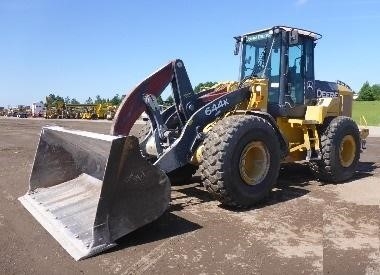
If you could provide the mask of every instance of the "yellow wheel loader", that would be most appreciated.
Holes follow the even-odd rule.
[[[107,106],[106,119],[109,120],[113,120],[114,117],[118,106],[114,105],[109,105],[111,106]]]
[[[368,129],[360,129],[351,118],[353,92],[344,82],[330,82],[314,80],[314,48],[321,35],[302,29],[283,26],[276,26],[271,28],[235,37],[236,43],[235,55],[240,54],[241,61],[239,81],[221,83],[197,94],[193,90],[183,62],[179,60],[174,60],[151,75],[130,92],[118,108],[109,135],[105,135],[54,127],[43,127],[30,179],[29,191],[19,200],[76,260],[91,256],[115,245],[118,238],[158,218],[168,208],[171,182],[186,181],[199,169],[204,186],[213,196],[224,204],[240,208],[249,207],[265,199],[277,181],[281,163],[301,161],[307,162],[318,179],[333,182],[347,181],[354,174],[368,133]],[[174,105],[162,111],[156,100],[170,83],[172,88]],[[137,137],[129,136],[131,128],[144,111],[149,117],[150,128],[142,128]]]
[[[96,111],[97,119],[106,119],[109,105],[106,103],[99,103],[96,108]]]

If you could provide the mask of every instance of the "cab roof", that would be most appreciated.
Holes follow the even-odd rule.
[[[296,30],[299,34],[310,37],[311,38],[314,40],[317,40],[322,38],[322,35],[318,33],[311,31],[295,27],[283,26],[276,26],[269,28],[260,30],[253,32],[247,33],[240,36],[235,37],[235,39],[240,40],[242,36],[243,37],[250,35],[257,34],[268,31],[273,30],[273,31],[277,29],[283,30],[287,32],[292,32],[290,31]]]

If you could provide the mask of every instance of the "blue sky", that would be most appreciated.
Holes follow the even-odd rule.
[[[88,1],[68,0],[50,1],[36,0],[32,1],[0,0],[0,106],[27,104],[41,100],[51,92],[64,96],[74,97],[81,101],[98,94],[104,97],[111,97],[117,93],[125,94],[147,76],[170,60],[177,58],[183,59],[193,85],[206,81],[236,80],[238,73],[238,58],[232,54],[234,43],[233,36],[275,25],[291,25],[313,30],[324,35],[316,47],[316,78],[323,80],[343,80],[357,91],[366,79],[371,83],[379,83],[380,45],[380,0],[342,0],[326,1],[322,0],[246,1],[187,1],[173,0],[151,1]]]

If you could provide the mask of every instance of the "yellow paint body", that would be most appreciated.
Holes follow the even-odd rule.
[[[342,85],[338,85],[339,96],[332,98],[319,98],[315,106],[307,106],[305,117],[296,119],[294,118],[279,117],[276,121],[278,127],[288,144],[288,154],[283,162],[291,162],[308,160],[310,157],[310,152],[319,152],[320,148],[320,138],[317,129],[317,125],[321,125],[327,117],[347,116],[351,118],[352,108],[353,94],[351,90]],[[251,96],[248,100],[237,105],[236,109],[220,117],[215,121],[206,126],[203,130],[206,133],[223,117],[239,114],[245,114],[250,111],[258,111],[267,112],[268,94],[268,80],[256,78],[247,80],[243,85],[250,86]],[[239,82],[225,82],[220,84],[215,85],[214,88],[221,89],[225,89],[229,92],[236,90],[238,86]],[[198,165],[202,157],[202,152],[203,146],[200,146],[194,155],[191,162]],[[365,138],[368,133],[368,129],[361,129],[361,136]]]

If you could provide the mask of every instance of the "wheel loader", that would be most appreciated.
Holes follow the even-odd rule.
[[[167,209],[170,199],[170,185],[176,181],[186,181],[198,170],[206,189],[223,204],[237,208],[246,208],[265,200],[277,181],[281,163],[292,162],[306,162],[318,180],[330,182],[342,182],[350,179],[354,173],[358,163],[361,150],[365,148],[365,139],[368,135],[368,129],[360,129],[351,118],[353,92],[344,82],[330,82],[314,80],[314,48],[321,35],[304,29],[282,26],[275,27],[235,37],[235,54],[240,56],[240,80],[221,83],[199,93],[194,92],[183,62],[178,59],[170,62],[144,80],[125,97],[116,113],[109,135],[67,129],[56,126],[43,126],[30,178],[29,191],[19,199],[25,207],[60,244],[77,260],[91,256],[116,245],[117,239],[156,219]],[[170,83],[175,104],[162,111],[156,100]],[[137,137],[129,135],[132,127],[144,111],[149,117],[149,127],[141,129]]]

